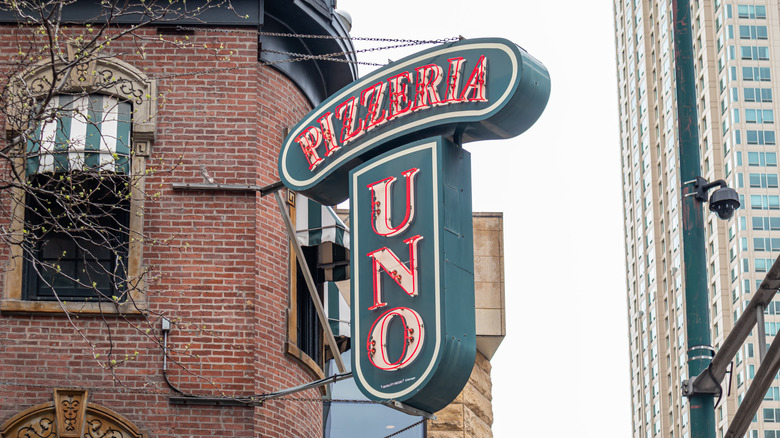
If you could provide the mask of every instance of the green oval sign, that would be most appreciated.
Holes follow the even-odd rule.
[[[306,116],[291,130],[282,147],[279,160],[279,175],[286,186],[326,205],[338,204],[349,196],[348,172],[364,162],[385,152],[416,140],[434,135],[452,136],[461,142],[515,137],[525,131],[539,118],[547,103],[550,91],[550,77],[545,67],[512,42],[504,39],[488,38],[458,41],[426,50],[392,63],[352,83],[330,97]]]

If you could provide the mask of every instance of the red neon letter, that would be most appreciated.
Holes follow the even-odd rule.
[[[371,192],[372,198],[372,213],[373,219],[372,223],[375,233],[379,235],[388,237],[397,235],[407,229],[414,219],[415,203],[415,177],[420,170],[416,168],[406,170],[402,173],[406,181],[406,205],[405,216],[401,223],[394,227],[391,224],[392,202],[392,185],[398,179],[395,177],[389,177],[371,184],[367,186]]]
[[[311,170],[318,166],[323,160],[317,153],[316,149],[320,144],[322,140],[322,134],[319,128],[313,126],[308,128],[294,140],[299,143],[307,160],[309,163],[309,170]]]
[[[355,126],[357,119],[357,109],[355,103],[356,97],[351,97],[336,107],[336,117],[342,120],[343,125],[342,129],[341,144],[347,144],[364,133],[363,119],[358,121],[358,125],[356,128]]]
[[[390,111],[388,116],[388,120],[392,120],[409,112],[411,108],[412,103],[409,98],[408,86],[413,80],[412,74],[409,72],[405,72],[387,79],[390,84]],[[403,82],[405,79],[406,83]]]
[[[465,60],[463,57],[448,59],[449,64],[449,68],[447,80],[447,87],[445,93],[445,100],[441,103],[452,103],[459,102],[458,94],[457,90],[459,89],[462,69],[462,66]]]
[[[479,58],[479,59],[466,84],[460,96],[460,100],[463,101],[467,100],[470,102],[486,102],[487,100],[485,91],[486,85],[486,59],[484,55]],[[473,92],[474,97],[469,97],[467,96]]]
[[[442,74],[443,70],[440,66],[433,64],[429,64],[415,69],[417,73],[416,94],[415,101],[411,111],[416,111],[441,104],[437,89],[442,79]]]
[[[378,318],[371,327],[367,343],[368,358],[373,365],[381,370],[388,371],[401,369],[412,363],[420,353],[424,338],[424,326],[421,316],[413,310],[405,307],[399,307],[387,311]],[[387,346],[389,342],[388,333],[391,321],[395,317],[400,318],[403,328],[403,342],[403,348],[400,356],[395,362],[390,362]]]
[[[326,151],[325,155],[330,156],[340,148],[337,142],[336,135],[334,134],[333,121],[333,116],[331,112],[326,112],[322,117],[318,119],[319,124],[320,124],[326,147]]]
[[[424,237],[417,235],[403,241],[409,248],[409,267],[399,260],[392,250],[386,247],[374,251],[367,254],[372,260],[374,304],[367,310],[373,310],[387,305],[382,299],[381,277],[380,276],[382,270],[389,274],[393,279],[408,295],[413,297],[418,295],[417,278],[417,266],[416,264],[418,249],[417,243]]]
[[[383,104],[384,94],[388,86],[386,82],[381,82],[362,91],[360,104],[368,109],[364,124],[366,131],[387,122],[386,115],[386,110],[380,110]]]

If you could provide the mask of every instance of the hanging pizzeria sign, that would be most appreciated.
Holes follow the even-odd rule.
[[[464,142],[510,138],[527,130],[540,116],[549,98],[550,82],[546,68],[513,43],[502,39],[473,39],[439,46],[391,63],[341,89],[304,117],[289,133],[280,152],[279,173],[286,186],[324,204],[332,205],[349,198],[351,237],[350,249],[351,321],[353,375],[360,390],[371,400],[399,402],[426,412],[437,412],[452,401],[467,382],[475,360],[474,269],[470,154],[461,147]]]
[[[283,144],[279,160],[279,174],[286,186],[326,205],[334,205],[346,199],[349,193],[347,175],[349,170],[371,158],[412,141],[436,135],[457,135],[459,142],[511,138],[527,130],[540,116],[546,105],[550,90],[549,76],[544,66],[512,42],[502,39],[489,38],[463,40],[426,50],[389,64],[350,84],[328,98],[293,127]]]

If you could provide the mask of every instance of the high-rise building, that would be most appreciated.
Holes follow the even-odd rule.
[[[688,379],[685,308],[683,286],[681,189],[676,107],[673,7],[670,0],[616,0],[614,5],[624,209],[633,429],[633,437],[690,437],[688,401],[681,395],[681,381]],[[701,175],[709,181],[723,179],[739,192],[742,205],[731,220],[723,221],[705,209],[706,259],[712,346],[717,350],[751,298],[780,250],[780,207],[775,120],[778,98],[780,47],[779,2],[770,0],[702,1],[691,1]],[[758,343],[771,341],[780,325],[775,308],[780,312],[780,302],[773,302],[766,310],[767,339],[759,339],[757,330],[753,331],[734,359],[731,376],[727,375],[715,414],[717,436],[724,435],[759,365]],[[780,438],[780,381],[769,390],[746,436],[753,438]]]

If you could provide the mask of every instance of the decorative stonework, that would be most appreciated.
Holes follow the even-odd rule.
[[[45,61],[37,64],[20,75],[12,82],[7,99],[9,103],[9,116],[6,120],[6,135],[10,136],[26,127],[24,113],[40,97],[48,94],[53,87],[57,88],[57,93],[90,94],[98,93],[113,96],[119,99],[131,102],[133,106],[133,140],[150,141],[154,139],[156,127],[157,89],[156,81],[151,79],[142,72],[128,63],[112,57],[101,57],[89,60],[78,60],[76,48],[68,45],[68,62],[59,61],[53,64]]]
[[[21,437],[35,437],[46,438],[56,436],[54,425],[51,419],[47,418],[41,418],[37,424],[33,424],[20,428],[17,435]]]
[[[15,438],[19,437],[40,438],[147,438],[147,434],[139,429],[127,419],[110,409],[93,403],[88,403],[86,390],[72,390],[56,389],[54,393],[54,401],[33,406],[20,412],[0,425],[0,438]]]
[[[87,421],[87,427],[84,434],[84,438],[123,438],[133,436],[124,431],[118,426],[109,422],[105,422],[102,420],[97,418],[93,418]]]
[[[57,429],[61,438],[79,438],[83,429],[85,413],[87,405],[88,390],[76,390],[54,389],[54,405],[56,412],[56,419]]]

